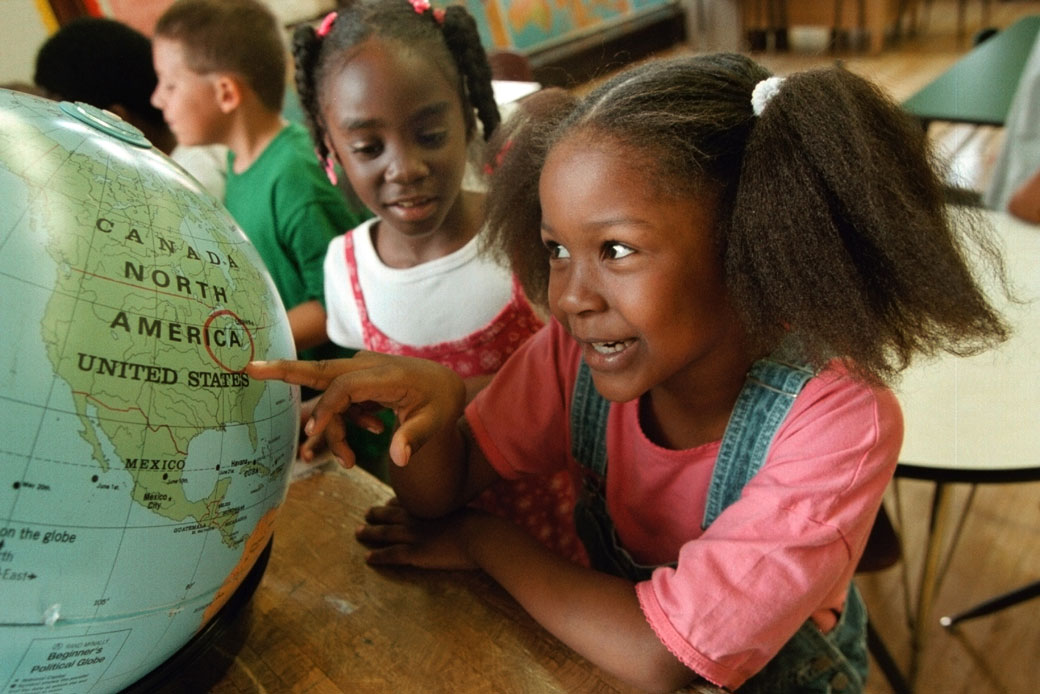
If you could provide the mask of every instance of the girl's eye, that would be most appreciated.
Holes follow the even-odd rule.
[[[377,142],[361,142],[350,145],[350,153],[365,158],[373,158],[378,156],[382,150],[382,144]]]
[[[622,243],[618,242],[609,242],[604,245],[603,251],[605,259],[614,260],[623,258],[635,252],[633,249]]]
[[[426,131],[419,134],[418,139],[419,143],[425,147],[433,148],[441,146],[447,139],[447,130],[436,130],[434,131]]]
[[[552,241],[546,241],[544,244],[549,254],[551,260],[565,259],[570,257],[569,252],[564,246]]]

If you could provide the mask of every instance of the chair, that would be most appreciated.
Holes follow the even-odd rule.
[[[863,554],[857,567],[856,573],[871,573],[886,569],[897,563],[902,558],[902,548],[900,539],[883,504],[875,520]],[[891,655],[888,649],[870,621],[868,609],[867,634],[867,642],[869,651],[891,687],[896,694],[910,694],[911,690],[904,675]]]
[[[957,5],[956,35],[958,39],[964,39],[966,32],[966,15],[968,0],[958,0]],[[980,0],[981,14],[981,23],[982,27],[987,27],[989,18],[992,0]],[[916,24],[917,6],[922,0],[903,0],[902,4],[907,6],[913,17],[913,23]],[[931,13],[932,0],[923,0],[924,11],[926,16],[924,21],[927,21],[927,15]]]
[[[773,40],[773,48],[778,51],[785,51],[789,48],[787,13],[787,5],[786,0],[753,0],[742,3],[744,22],[748,44],[751,51],[761,52],[768,49],[770,36]]]
[[[852,28],[848,29],[843,28],[845,14],[843,0],[834,0],[833,7],[834,18],[831,30],[831,50],[842,50],[852,47],[852,29],[857,30],[861,35],[866,29],[866,5],[865,0],[856,0],[855,7],[855,17]]]

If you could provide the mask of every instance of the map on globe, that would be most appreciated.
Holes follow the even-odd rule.
[[[283,383],[251,381],[241,370],[252,359],[292,358],[295,354],[285,313],[259,256],[224,208],[192,178],[146,142],[138,131],[109,114],[81,104],[57,103],[0,89],[0,398],[5,423],[0,458],[0,692],[117,692],[148,674],[189,641],[230,597],[271,539],[273,517],[284,497],[297,437],[299,391]]]

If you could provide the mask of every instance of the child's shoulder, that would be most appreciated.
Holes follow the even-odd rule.
[[[335,190],[320,167],[308,132],[297,123],[286,123],[274,136],[246,172],[252,170],[262,177],[272,179],[280,189],[287,191],[331,191]]]
[[[313,162],[317,167],[317,159],[308,131],[301,125],[294,122],[286,122],[266,147],[266,151],[275,153],[282,156],[295,158],[302,156],[309,163]]]
[[[802,421],[804,425],[823,430],[845,430],[851,434],[851,429],[860,429],[860,435],[888,436],[896,433],[901,440],[902,426],[902,413],[896,394],[886,385],[869,383],[853,375],[845,364],[835,359],[807,382],[793,405],[789,419],[793,422]]]

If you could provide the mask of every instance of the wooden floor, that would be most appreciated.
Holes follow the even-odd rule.
[[[1040,482],[999,485],[979,485],[935,602],[934,617],[923,625],[924,640],[914,690],[918,694],[1033,694],[1040,691],[1040,599],[1031,600],[992,615],[965,622],[948,631],[939,625],[938,617],[960,611],[990,597],[1040,579]],[[825,49],[756,53],[754,57],[778,75],[842,60],[853,71],[873,79],[897,100],[905,99],[942,72],[970,47],[973,34],[982,28],[980,2],[969,2],[964,36],[957,37],[955,0],[933,0],[928,16],[920,16],[916,33],[888,41],[882,54],[871,56],[851,51],[835,52]],[[889,570],[857,578],[874,623],[900,665],[905,669],[910,661],[908,614],[913,614],[911,597],[916,595],[933,487],[924,481],[898,480],[885,503],[899,525],[904,545],[904,561]],[[934,125],[929,134],[947,159],[958,184],[977,190],[984,189],[1003,137],[1002,129]],[[991,1],[988,25],[1003,29],[1022,16],[1040,13],[1040,1]],[[867,694],[892,691],[873,663]],[[969,493],[968,485],[956,485],[954,510],[958,511]]]
[[[924,626],[924,646],[919,658],[915,692],[921,694],[1032,694],[1040,690],[1040,598],[1028,601],[999,612],[960,623],[948,631],[939,625],[938,617],[957,613],[986,599],[1040,579],[1040,482],[999,485],[978,485],[958,543],[937,596],[932,618]],[[905,672],[910,659],[906,582],[915,594],[922,563],[922,549],[927,527],[932,484],[918,481],[896,480],[902,517],[901,536],[904,542],[904,561],[889,570],[857,577],[874,625]],[[882,675],[873,667],[866,691],[871,694],[890,692]],[[971,487],[958,484],[955,509],[960,509]],[[885,503],[890,510],[896,509],[896,494],[891,493]]]

